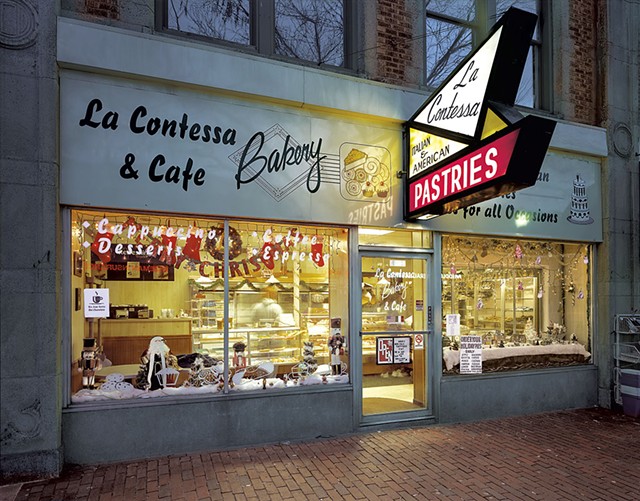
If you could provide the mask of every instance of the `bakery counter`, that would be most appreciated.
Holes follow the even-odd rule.
[[[191,318],[185,318],[130,319],[107,319],[99,319],[99,324],[100,332],[103,337],[124,336],[141,336],[145,335],[156,336],[160,336],[191,335]]]
[[[295,326],[283,326],[279,327],[239,327],[229,329],[230,336],[239,333],[258,333],[285,332],[299,330],[299,327]],[[199,333],[201,336],[214,335],[218,336],[224,334],[224,330],[213,328],[193,328],[193,333]]]
[[[193,346],[191,328],[191,318],[159,318],[157,319],[100,319],[98,324],[99,328],[99,336],[104,353],[109,360],[115,365],[138,364],[143,352],[147,349],[152,338],[159,335],[164,338],[167,345],[175,355],[193,353]]]
[[[281,326],[279,327],[252,327],[230,328],[228,332],[228,343],[230,356],[233,356],[233,345],[238,342],[245,344],[245,353],[250,363],[254,363],[255,360],[270,360],[274,362],[283,358],[287,361],[298,359],[301,353],[301,336],[300,329],[296,326]],[[224,354],[224,331],[216,329],[198,328],[193,330],[196,348],[206,350],[209,354],[221,358]]]

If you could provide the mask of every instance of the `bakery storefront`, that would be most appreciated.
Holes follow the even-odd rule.
[[[66,461],[92,463],[98,448],[101,461],[344,433],[368,424],[401,420],[434,421],[435,348],[433,235],[416,225],[405,226],[402,219],[402,124],[366,120],[167,85],[70,70],[61,72],[61,202],[69,267],[64,282],[69,303],[65,317],[67,374],[63,422]],[[163,441],[151,439],[161,432]]]
[[[406,220],[407,157],[402,124],[393,106],[418,107],[420,96],[375,86],[337,77],[335,87],[349,96],[349,107],[367,109],[374,95],[381,106],[377,119],[334,107],[294,106],[285,102],[154,79],[80,71],[72,43],[58,51],[64,64],[60,74],[60,197],[66,265],[62,282],[67,300],[62,317],[64,370],[62,426],[66,462],[82,464],[347,433],[370,426],[450,422],[595,404],[597,368],[593,365],[594,244],[602,239],[599,165],[602,154],[585,128],[564,124],[557,129],[534,185],[431,219]],[[74,23],[61,27],[66,37],[90,40],[87,27]],[[130,36],[111,32],[112,44]],[[142,62],[137,71],[152,73]]]

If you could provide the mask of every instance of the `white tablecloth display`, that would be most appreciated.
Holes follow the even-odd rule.
[[[545,345],[515,346],[483,348],[482,353],[482,361],[486,361],[519,356],[554,355],[581,355],[588,359],[591,354],[580,344],[575,343],[571,344],[553,344]],[[452,370],[454,366],[459,365],[460,359],[460,351],[445,348],[443,352],[443,357],[445,364],[447,370]]]

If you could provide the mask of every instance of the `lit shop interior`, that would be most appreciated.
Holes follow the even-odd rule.
[[[72,374],[72,401],[77,402],[114,398],[128,398],[197,393],[224,393],[236,391],[348,382],[348,268],[347,229],[229,220],[226,241],[224,220],[96,211],[74,210],[72,214],[72,357],[78,368]],[[108,318],[84,318],[82,289],[108,289],[110,306]],[[224,274],[225,245],[228,249],[228,289],[226,293]]]
[[[429,405],[428,382],[429,365],[426,317],[427,305],[427,261],[419,256],[406,253],[398,255],[365,255],[361,257],[362,277],[361,319],[362,379],[362,411],[364,416],[393,412],[401,412],[424,409]],[[424,241],[432,235],[428,232],[414,232],[377,230],[385,234],[386,246],[391,243],[400,248],[427,248]],[[372,244],[372,239],[366,233],[373,230],[361,229],[360,243]]]
[[[90,210],[72,210],[72,278],[72,362],[71,401],[76,402],[205,393],[218,395],[247,390],[263,390],[350,382],[349,331],[349,256],[347,228],[233,220],[225,220]],[[546,368],[591,363],[591,250],[589,244],[445,234],[441,236],[442,364],[444,376],[460,374],[460,336],[479,336],[482,344],[482,373]],[[361,300],[358,345],[361,350],[363,415],[429,408],[429,351],[435,343],[427,328],[426,311],[437,302],[428,298],[428,261],[421,253],[433,249],[432,232],[418,230],[359,228],[359,244],[370,251],[361,253]],[[109,290],[107,318],[85,318],[85,289]],[[225,292],[224,263],[228,251],[228,285]],[[384,360],[385,349],[395,357]],[[456,330],[448,324],[454,317]]]
[[[443,369],[445,374],[456,374],[459,370],[459,336],[473,335],[482,337],[482,373],[488,373],[507,370],[537,369],[586,363],[591,361],[590,333],[591,329],[590,307],[591,299],[590,246],[586,244],[459,236],[444,236],[442,242]],[[446,324],[450,315],[458,315],[459,333],[452,335]]]

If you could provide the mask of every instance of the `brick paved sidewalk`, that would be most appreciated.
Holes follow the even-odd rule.
[[[456,425],[445,425],[366,433],[301,443],[288,443],[218,452],[178,455],[165,458],[89,467],[70,467],[57,479],[24,484],[17,495],[16,500],[173,500],[354,500],[437,499],[458,500],[640,500],[640,420],[602,409],[587,409]]]

